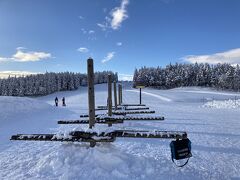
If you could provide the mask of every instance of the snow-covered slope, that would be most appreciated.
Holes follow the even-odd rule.
[[[30,98],[0,97],[0,179],[120,179],[236,179],[240,178],[240,108],[222,109],[210,108],[203,105],[213,98],[219,100],[224,100],[240,98],[240,93],[221,92],[203,88],[180,88],[169,90],[143,89],[143,103],[147,104],[150,108],[156,110],[157,114],[165,116],[166,120],[162,122],[144,121],[125,122],[123,125],[114,125],[114,128],[121,127],[126,127],[138,129],[179,130],[186,130],[192,142],[192,150],[193,156],[187,166],[181,169],[177,168],[171,161],[170,155],[169,140],[153,139],[140,139],[120,138],[116,142],[109,144],[99,144],[94,148],[89,148],[88,144],[80,143],[40,142],[12,142],[8,140],[12,134],[23,133],[34,133],[66,132],[75,128],[79,128],[79,125],[57,125],[56,122],[61,119],[78,119],[80,113],[87,113],[87,87],[82,87],[76,91],[55,93],[44,97]],[[96,105],[105,105],[107,94],[107,84],[96,85]],[[138,92],[130,88],[130,86],[124,86],[126,87],[123,93],[123,101],[127,103],[138,103]],[[54,107],[53,105],[56,95],[60,99],[64,96],[66,99],[67,107]],[[108,128],[103,125],[97,125],[96,128]],[[81,128],[87,128],[86,124]]]

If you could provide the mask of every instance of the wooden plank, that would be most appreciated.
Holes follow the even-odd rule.
[[[109,136],[114,137],[118,137],[137,138],[153,138],[172,139],[183,139],[187,138],[187,133],[184,131],[156,131],[138,130],[115,130],[111,132],[102,132],[100,133],[92,132],[74,131],[70,133],[73,137],[82,137],[89,138],[93,136],[104,137]]]
[[[151,131],[139,130],[141,131],[135,130],[117,130],[113,132],[113,135],[116,137],[121,137],[138,138],[155,138],[172,139],[183,139],[187,138],[187,133],[183,131]],[[110,135],[112,134],[110,133],[109,133]]]
[[[96,118],[95,123],[102,124],[114,124],[123,123],[123,119],[106,118],[101,118],[103,119],[97,119]],[[62,120],[58,121],[58,124],[88,124],[89,122],[89,120]]]
[[[94,88],[94,74],[93,59],[91,58],[90,57],[87,61],[87,66],[88,82],[88,100],[89,116],[89,128],[92,128],[94,126],[95,122],[95,105]]]
[[[122,105],[118,105],[118,108],[130,106],[136,107],[137,106],[141,106],[139,107],[147,106],[144,104],[120,104]],[[102,108],[107,109],[107,106],[102,106],[104,105],[100,106],[97,106],[97,108],[100,108],[98,109]],[[114,106],[111,107],[114,108]]]
[[[122,104],[122,106],[147,106],[144,104]]]
[[[99,133],[95,132],[73,131],[68,134],[69,135],[61,134],[21,134],[13,135],[10,140],[17,140],[38,141],[61,141],[80,142],[90,142],[91,147],[95,146],[96,142],[113,142],[117,137],[128,138],[152,138],[173,139],[183,139],[187,138],[187,133],[183,131],[157,131],[135,130],[114,130],[116,131],[108,132],[103,132]]]
[[[121,110],[125,107],[124,111],[125,110],[148,110],[151,108],[147,107],[141,107],[131,108],[127,108],[127,106],[122,106],[124,107],[116,107],[118,108],[112,107],[116,110]],[[108,110],[108,108],[96,108],[95,111]]]
[[[145,117],[131,116],[127,117],[129,116],[126,116],[122,117],[97,117],[96,120],[121,120],[126,121],[130,120],[128,121],[135,120],[155,120],[160,121],[158,120],[162,120],[166,119],[162,116]]]
[[[164,120],[164,117],[160,116],[152,117],[136,117],[128,116],[130,117],[124,116],[126,117],[97,117],[95,121],[95,123],[102,124],[112,124],[123,123],[125,121],[132,121],[151,120],[155,121]],[[88,124],[89,122],[89,120],[62,120],[58,121],[58,124]]]
[[[155,113],[155,111],[114,111],[113,113],[114,115],[118,115],[133,114],[148,114]]]
[[[79,116],[81,117],[79,118],[89,117],[89,114],[83,114]],[[95,117],[101,116],[106,114],[95,114]]]
[[[96,108],[95,111],[97,111],[108,110],[108,108]],[[121,107],[117,107],[117,110],[121,110],[122,108]],[[114,109],[116,108],[114,107],[113,107]]]
[[[142,107],[134,108],[130,108],[126,107],[125,110],[149,110],[149,107]]]
[[[115,141],[116,138],[113,136],[98,136],[97,134],[93,134],[89,135],[89,133],[83,133],[82,136],[79,132],[78,135],[79,136],[73,136],[71,135],[67,136],[63,134],[25,134],[21,134],[13,135],[10,140],[15,140],[34,141],[59,141],[64,142],[62,141],[75,142],[90,142],[90,146],[93,147],[92,145],[95,145],[97,141],[98,142],[111,142]]]

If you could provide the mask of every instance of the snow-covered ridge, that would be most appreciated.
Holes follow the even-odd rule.
[[[210,108],[225,109],[232,109],[239,108],[240,110],[240,99],[234,100],[228,99],[230,100],[218,101],[220,100],[215,100],[205,103],[202,107],[206,108]]]
[[[0,118],[1,116],[0,122],[4,120],[8,120],[12,118],[10,117],[20,118],[24,115],[30,115],[35,113],[38,112],[40,113],[53,108],[52,106],[46,103],[32,98],[22,97],[14,97],[4,96],[0,96]]]

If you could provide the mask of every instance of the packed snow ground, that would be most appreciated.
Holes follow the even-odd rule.
[[[55,133],[66,132],[77,128],[87,129],[87,125],[57,125],[57,120],[72,120],[79,119],[79,114],[87,112],[87,87],[82,87],[75,91],[63,92],[55,93],[44,97],[32,98],[0,97],[0,179],[6,180],[19,179],[185,179],[240,179],[240,108],[227,108],[218,109],[203,105],[214,99],[222,102],[231,99],[240,99],[240,93],[221,92],[203,88],[180,88],[169,90],[143,89],[143,103],[147,104],[151,109],[156,110],[157,114],[165,116],[165,121],[142,121],[126,122],[120,125],[114,125],[113,128],[123,128],[125,127],[137,129],[162,130],[182,130],[187,131],[189,137],[192,142],[192,150],[193,156],[190,160],[188,165],[183,168],[177,168],[171,161],[169,144],[171,140],[153,139],[142,139],[120,138],[114,142],[109,144],[99,144],[94,148],[89,148],[89,144],[81,143],[41,142],[13,141],[9,141],[10,135],[20,133]],[[125,84],[123,94],[123,101],[126,103],[138,103],[139,96],[137,91]],[[96,85],[96,105],[106,105],[107,89],[107,84]],[[66,100],[67,107],[53,107],[54,99],[57,95],[60,100],[64,96]],[[96,125],[96,129],[106,129],[106,125]]]

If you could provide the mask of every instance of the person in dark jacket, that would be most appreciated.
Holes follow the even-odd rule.
[[[65,97],[63,97],[62,100],[62,106],[66,106],[65,101]]]
[[[58,106],[58,98],[56,96],[55,101],[55,106]]]

